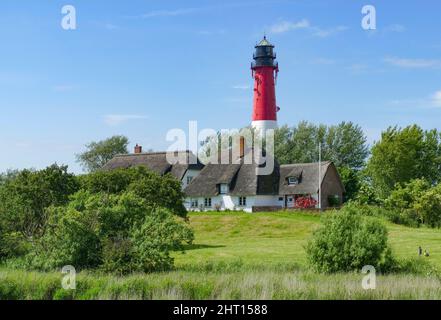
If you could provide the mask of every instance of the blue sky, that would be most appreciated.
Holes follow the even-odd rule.
[[[301,120],[330,124],[350,120],[362,126],[372,143],[388,125],[404,126],[415,122],[425,128],[440,128],[441,104],[441,20],[439,15],[441,3],[435,0],[415,1],[276,0],[198,1],[112,1],[96,0],[46,1],[2,0],[0,4],[0,36],[2,43],[0,54],[0,172],[10,168],[41,168],[53,163],[68,164],[72,171],[81,172],[74,155],[82,150],[86,143],[118,134],[127,135],[132,143],[156,150],[166,149],[171,144],[164,139],[167,131],[173,128],[187,129],[189,120],[197,120],[200,129],[240,128],[249,124],[252,110],[252,80],[250,70],[253,47],[265,32],[276,47],[280,69],[277,91],[280,124],[294,125]],[[361,8],[367,4],[375,5],[377,12],[377,31],[366,31],[361,28]],[[67,31],[61,28],[61,7],[67,4],[74,5],[77,11],[77,30]]]

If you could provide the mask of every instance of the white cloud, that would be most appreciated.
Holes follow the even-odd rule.
[[[406,27],[400,24],[394,24],[386,27],[383,29],[387,32],[395,32],[400,33],[406,31]]]
[[[403,58],[393,57],[389,57],[384,59],[385,62],[394,66],[405,68],[440,68],[441,66],[441,60],[433,59],[413,59]]]
[[[326,58],[317,58],[313,60],[312,59],[311,64],[324,65],[332,65],[336,63],[336,61],[332,59]]]
[[[438,107],[441,107],[441,90],[440,90],[436,92],[432,97],[433,104]]]
[[[104,28],[108,30],[115,30],[120,29],[120,27],[116,25],[109,23],[107,23],[103,25]]]
[[[390,101],[389,104],[396,106],[422,108],[436,108],[441,107],[441,89],[428,97],[421,98],[415,99],[398,99]]]
[[[246,90],[250,89],[250,85],[244,84],[240,85],[237,85],[233,86],[233,89]]]
[[[169,17],[185,15],[193,13],[201,10],[201,8],[182,8],[184,9],[166,10],[157,10],[151,11],[140,16],[142,18],[165,17]]]
[[[295,22],[287,21],[281,21],[271,26],[269,29],[270,32],[275,34],[279,33],[283,33],[295,30],[307,30],[311,32],[313,36],[324,38],[346,30],[349,28],[345,26],[339,26],[325,29],[317,26],[313,26],[307,19],[303,19]]]
[[[294,30],[301,29],[309,28],[310,24],[308,20],[304,19],[303,20],[296,22],[282,21],[278,23],[277,23],[270,27],[270,32],[273,33],[282,33]]]
[[[222,35],[226,34],[226,30],[222,29],[218,29],[220,30],[202,30],[198,31],[198,34],[201,35],[209,36],[216,35]]]
[[[323,29],[318,27],[314,27],[312,28],[313,32],[313,35],[319,37],[323,38],[328,37],[335,34],[345,31],[349,28],[345,26],[338,26],[336,27],[327,29]]]
[[[103,116],[105,124],[109,125],[110,126],[117,126],[125,123],[132,120],[138,120],[147,119],[148,117],[143,115],[123,114],[111,114]]]

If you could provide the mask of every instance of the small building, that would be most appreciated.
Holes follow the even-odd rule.
[[[319,163],[309,163],[282,165],[280,169],[279,196],[283,200],[285,209],[295,207],[296,200],[301,197],[310,197],[316,201],[318,208],[319,194],[319,182],[321,185],[321,208],[325,209],[329,207],[340,205],[343,201],[343,197],[345,189],[337,170],[334,164],[330,161],[320,162],[320,171],[319,168]],[[321,173],[320,179],[319,172]]]
[[[316,208],[324,209],[342,204],[345,190],[337,170],[333,163],[328,161],[317,163],[308,163],[280,165],[274,160],[274,169],[270,175],[256,175],[257,164],[245,164],[243,154],[238,164],[212,164],[204,165],[197,160],[191,151],[176,152],[174,156],[179,156],[189,164],[178,163],[174,164],[169,163],[166,152],[155,152],[143,153],[141,146],[135,146],[135,154],[118,155],[108,162],[103,169],[108,170],[138,166],[142,165],[161,175],[170,174],[180,181],[185,195],[185,206],[188,211],[242,210],[248,212],[288,209],[297,207],[299,199],[310,199]],[[321,187],[321,197],[319,197],[319,183]],[[321,199],[321,206],[319,206],[319,199]]]
[[[263,176],[256,175],[256,165],[250,164],[208,164],[200,173],[188,186],[184,191],[186,196],[185,207],[190,211],[231,210],[241,210],[249,212],[256,211],[257,208],[278,209],[282,209],[282,203],[277,201],[279,178],[279,173],[277,167],[271,175]]]

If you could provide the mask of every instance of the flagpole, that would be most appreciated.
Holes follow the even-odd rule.
[[[318,172],[319,176],[318,185],[319,183],[318,194],[319,210],[321,211],[322,208],[321,203],[321,144],[319,140],[319,162],[318,164],[319,168]]]

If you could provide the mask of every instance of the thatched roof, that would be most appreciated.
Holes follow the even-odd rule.
[[[319,163],[311,163],[284,165],[279,166],[276,162],[274,171],[271,175],[263,176],[256,175],[256,165],[248,165],[244,164],[236,165],[231,165],[213,164],[207,165],[185,190],[185,194],[190,197],[211,197],[219,194],[219,185],[225,183],[230,186],[230,195],[237,196],[272,195],[307,194],[313,194],[318,192],[319,180],[318,173]],[[333,166],[332,162],[321,162],[321,172],[320,183],[322,183],[330,167]],[[298,185],[288,185],[288,177],[293,177],[299,180]]]
[[[219,194],[219,184],[228,184],[230,188],[230,195],[237,196],[268,195],[278,195],[279,168],[276,162],[275,169],[271,175],[266,176],[256,175],[257,164],[241,164],[207,164],[197,177],[195,177],[185,190],[185,195],[192,197],[196,197],[215,196]]]
[[[319,186],[319,163],[304,163],[300,164],[281,165],[280,169],[279,194],[283,195],[294,194],[313,194],[318,192]],[[321,162],[321,172],[320,183],[322,183],[325,176],[329,168],[332,164],[332,162],[327,161],[325,162]],[[289,185],[287,180],[291,177],[298,179],[300,182],[296,185]]]
[[[196,164],[170,164],[167,159],[167,152],[153,152],[151,153],[131,154],[121,155],[117,155],[104,166],[103,170],[112,170],[122,168],[127,168],[137,166],[144,166],[153,171],[161,175],[171,173],[175,177],[180,180],[182,179],[188,169],[202,169],[203,165],[199,162]],[[189,151],[183,151],[175,154],[177,155],[183,155],[187,159],[187,163],[190,163],[189,159],[195,155]]]

